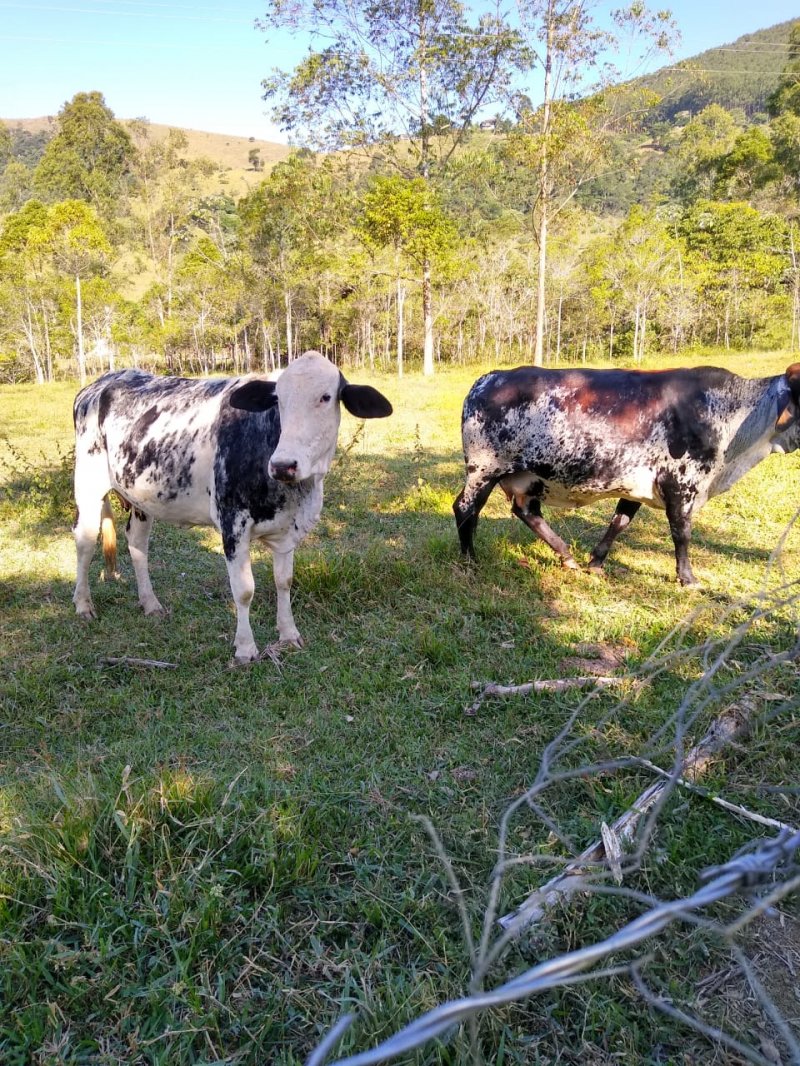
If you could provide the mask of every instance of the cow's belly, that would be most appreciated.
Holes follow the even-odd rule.
[[[628,471],[622,476],[607,479],[600,476],[585,479],[575,485],[556,480],[543,478],[529,472],[520,472],[509,475],[501,480],[500,485],[508,495],[537,499],[544,504],[556,508],[570,508],[584,506],[603,498],[627,499],[663,509],[663,503],[656,488],[654,472],[651,467],[642,466]]]
[[[193,485],[191,491],[178,491],[167,486],[141,479],[130,484],[115,481],[114,486],[121,496],[133,507],[156,520],[179,526],[206,526],[214,524],[210,508],[210,495],[205,485]]]

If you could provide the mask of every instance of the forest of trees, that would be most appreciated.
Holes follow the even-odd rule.
[[[0,127],[0,381],[46,381],[131,364],[189,373],[270,369],[312,346],[347,364],[395,368],[479,359],[526,361],[641,360],[648,351],[679,352],[698,347],[796,347],[800,336],[800,82],[800,25],[784,28],[783,69],[762,99],[763,110],[705,101],[666,117],[664,99],[642,82],[608,84],[582,95],[548,82],[540,105],[511,91],[511,72],[540,64],[545,78],[566,71],[581,28],[545,18],[528,38],[483,24],[480,50],[462,25],[419,24],[411,48],[424,38],[433,61],[404,56],[391,92],[406,102],[415,94],[406,129],[359,126],[358,116],[389,114],[364,106],[372,87],[362,69],[341,69],[344,49],[369,51],[341,21],[337,0],[316,0],[342,34],[336,50],[282,79],[267,79],[265,91],[288,130],[316,129],[319,150],[299,149],[262,176],[253,160],[253,190],[237,200],[223,190],[213,162],[188,159],[182,132],[156,139],[145,120],[120,123],[97,91],[80,92],[60,110],[48,137]],[[334,95],[353,106],[337,125],[325,108]],[[506,116],[489,132],[479,129],[487,104]],[[393,27],[374,26],[375,40],[390,39]],[[449,49],[429,47],[437,31]],[[438,0],[424,11],[449,8]],[[401,81],[410,68],[413,87]]]

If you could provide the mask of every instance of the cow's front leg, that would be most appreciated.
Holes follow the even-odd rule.
[[[258,653],[249,619],[250,607],[254,595],[255,587],[250,556],[250,542],[248,534],[237,538],[225,539],[223,544],[230,585],[237,614],[237,624],[234,642],[235,650],[235,658],[237,662],[249,662],[258,658]]]
[[[162,615],[166,613],[154,592],[150,579],[148,558],[150,534],[152,529],[153,519],[139,511],[135,507],[131,510],[126,529],[129,551],[137,582],[138,598],[145,615]]]
[[[301,648],[304,642],[295,624],[292,613],[290,596],[293,577],[293,562],[294,550],[287,552],[273,552],[273,571],[277,597],[277,625],[280,641]]]
[[[660,485],[675,550],[677,578],[683,587],[697,587],[699,583],[694,575],[689,561],[688,552],[692,530],[692,502],[678,486],[667,483]]]
[[[615,513],[604,535],[592,551],[588,566],[589,571],[600,575],[605,560],[613,543],[622,531],[626,529],[641,506],[641,503],[624,499],[619,499]]]
[[[561,558],[562,566],[569,569],[579,569],[578,565],[565,542],[554,532],[542,515],[540,502],[536,499],[522,498],[524,506],[520,504],[520,497],[515,497],[511,512],[522,521]]]

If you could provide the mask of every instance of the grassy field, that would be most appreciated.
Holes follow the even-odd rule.
[[[584,673],[587,644],[621,658],[620,676],[652,675],[586,699],[554,759],[551,774],[626,755],[643,755],[670,768],[676,709],[748,618],[713,687],[689,705],[689,739],[698,738],[721,710],[737,707],[756,722],[750,736],[717,759],[702,783],[737,804],[788,823],[800,823],[800,667],[771,658],[797,641],[798,598],[774,606],[770,591],[799,574],[800,530],[791,528],[777,563],[769,559],[800,503],[800,455],[772,457],[699,514],[691,557],[702,591],[680,590],[664,515],[643,509],[612,551],[605,580],[562,571],[552,553],[511,516],[500,492],[491,497],[478,531],[479,566],[466,569],[459,559],[451,504],[462,483],[458,412],[480,367],[442,371],[434,380],[367,376],[395,402],[395,417],[361,426],[345,414],[321,523],[297,554],[293,607],[306,649],[245,668],[231,668],[234,615],[220,546],[213,532],[156,527],[151,552],[153,584],[171,614],[158,622],[140,615],[125,547],[120,583],[100,583],[100,553],[92,573],[99,620],[79,624],[72,606],[71,385],[2,387],[0,397],[0,1059],[3,1064],[299,1064],[344,1011],[359,1012],[338,1051],[365,1049],[423,1011],[469,988],[470,960],[452,886],[419,815],[433,822],[454,868],[476,936],[487,906],[502,814],[536,777],[543,751],[582,700],[571,692],[484,702],[474,714],[472,682],[519,682]],[[475,1042],[490,1063],[737,1063],[738,1055],[646,1007],[624,972],[484,1015]],[[511,820],[508,855],[521,858],[504,879],[498,908],[508,912],[630,805],[653,776],[640,768],[560,780]],[[685,924],[647,944],[645,973],[652,989],[752,1045],[766,1062],[785,1046],[732,961],[731,949],[708,929]],[[680,788],[662,811],[640,868],[625,885],[665,899],[695,890],[698,872],[771,831]],[[594,893],[573,899],[512,945],[484,981],[487,988],[542,959],[607,935],[642,910],[633,900]],[[800,928],[796,895],[749,925],[740,940],[784,1017],[797,1025]],[[614,507],[607,504],[551,517],[584,561]],[[262,646],[274,637],[274,600],[269,553],[255,551],[254,633]],[[453,1066],[473,1061],[466,1031],[400,1061]],[[788,358],[747,354],[723,362],[745,374],[781,372]],[[108,664],[108,656],[164,660],[177,669]],[[739,902],[714,910],[721,921],[740,913]]]

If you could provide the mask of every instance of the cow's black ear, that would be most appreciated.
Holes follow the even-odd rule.
[[[340,400],[351,414],[359,418],[375,418],[386,417],[392,414],[393,410],[391,403],[376,389],[370,386],[360,385],[344,384],[340,391]]]
[[[277,399],[274,382],[261,379],[251,379],[232,391],[229,398],[231,406],[237,409],[252,412],[263,412],[277,404]]]

